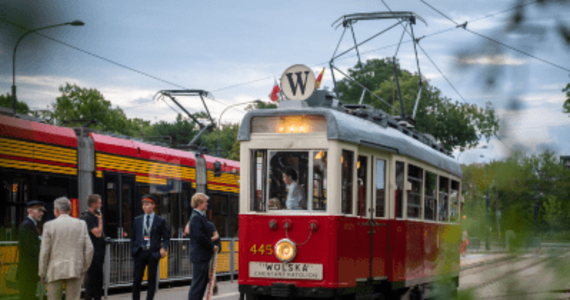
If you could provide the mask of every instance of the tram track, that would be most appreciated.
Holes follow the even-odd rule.
[[[531,256],[515,257],[498,262],[482,266],[478,268],[469,269],[467,273],[461,273],[460,284],[460,290],[484,295],[485,299],[491,298],[495,299],[518,297],[531,297],[534,295],[550,293],[556,293],[558,297],[564,297],[568,293],[568,289],[564,287],[565,277],[561,277],[554,272],[544,272],[550,268],[555,268],[554,265],[562,265],[556,259],[567,264],[564,260],[570,253],[570,251],[564,251],[559,253],[547,253],[542,256],[531,255]],[[551,262],[556,264],[548,266]]]

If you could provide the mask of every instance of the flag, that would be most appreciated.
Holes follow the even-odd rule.
[[[320,87],[320,83],[321,85],[323,75],[326,67],[323,67],[322,71],[321,72],[318,76],[316,80],[316,89],[319,89]]]
[[[275,79],[274,80],[274,86],[271,93],[270,98],[274,103],[277,99],[278,101],[278,93],[280,92],[280,88],[279,85]]]

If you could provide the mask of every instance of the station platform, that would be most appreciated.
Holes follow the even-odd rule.
[[[506,254],[488,253],[467,253],[466,257],[461,257],[461,261],[460,265],[462,269],[491,262],[506,257]],[[184,287],[165,288],[158,291],[155,296],[155,300],[180,299],[187,299],[189,290],[189,286],[182,286]],[[237,279],[232,283],[228,281],[218,283],[219,289],[219,294],[211,298],[213,299],[219,300],[234,299],[238,299],[239,295],[237,283]],[[126,300],[131,299],[131,293],[125,293],[121,294],[110,295],[107,299],[112,300]],[[146,298],[146,293],[144,290],[141,294],[141,299]]]

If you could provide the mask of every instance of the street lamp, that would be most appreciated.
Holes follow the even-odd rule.
[[[14,48],[13,55],[13,78],[12,93],[12,97],[13,115],[16,116],[16,105],[17,104],[16,95],[15,71],[16,51],[19,44],[24,37],[31,33],[46,29],[62,26],[70,25],[73,26],[83,26],[84,22],[77,20],[76,21],[65,23],[50,26],[33,29],[28,31],[21,36],[16,43]]]
[[[461,151],[457,158],[458,163],[459,161],[459,159],[461,155],[462,154],[468,150],[483,149],[487,149],[488,147],[489,146],[485,145],[484,146],[476,148],[471,149],[467,149],[462,152]]]
[[[217,148],[216,155],[217,157],[221,157],[221,122],[223,114],[229,109],[236,106],[248,104],[254,104],[252,103],[258,104],[262,103],[262,101],[258,99],[255,100],[241,103],[234,104],[227,107],[222,111],[218,120],[218,131],[219,129]]]

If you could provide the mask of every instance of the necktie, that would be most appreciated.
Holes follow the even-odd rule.
[[[148,214],[146,217],[146,228],[145,226],[146,235],[150,237],[150,217]],[[149,241],[145,241],[147,242],[145,243],[148,248],[150,245],[150,240],[147,240]]]

